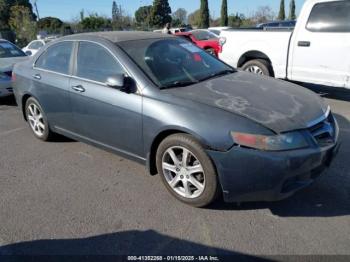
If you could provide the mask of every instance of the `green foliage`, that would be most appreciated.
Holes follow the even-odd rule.
[[[86,17],[80,22],[81,28],[85,31],[97,31],[106,29],[110,29],[112,28],[112,24],[110,19],[103,17],[99,16],[96,14],[92,14],[88,17]]]
[[[0,29],[6,29],[10,27],[9,24],[11,9],[14,6],[21,6],[26,7],[28,8],[31,20],[36,20],[36,16],[33,12],[33,8],[29,0],[0,0]]]
[[[141,26],[148,26],[150,22],[149,19],[150,19],[150,15],[152,10],[152,6],[150,5],[148,6],[142,6],[138,9],[136,10],[135,15],[135,19],[137,24]]]
[[[37,22],[37,26],[39,30],[44,30],[50,34],[55,33],[55,34],[60,32],[62,27],[63,23],[60,19],[53,17],[46,17],[41,19]]]
[[[279,12],[278,16],[278,20],[285,20],[285,1],[283,0],[281,0]]]
[[[16,6],[16,5],[11,7],[10,12],[9,26],[16,34],[17,40],[17,44],[20,46],[24,46],[29,42],[35,39],[36,37],[36,27],[31,11],[28,7],[22,6]]]
[[[154,0],[151,12],[150,19],[150,24],[155,27],[163,27],[166,23],[170,23],[172,21],[172,17],[170,16],[171,12],[171,9],[168,0]]]
[[[201,0],[200,9],[200,21],[198,27],[201,28],[207,28],[209,27],[210,19],[208,3],[208,0]]]
[[[291,20],[295,20],[296,18],[296,9],[295,0],[291,0],[290,3],[289,15],[288,19]]]
[[[227,0],[223,0],[222,3],[221,10],[221,14],[220,25],[223,26],[227,26],[228,24],[228,17],[227,4]]]
[[[254,25],[255,23],[250,18],[246,18],[244,14],[240,14],[236,13],[238,14],[234,15],[233,14],[228,17],[228,26],[235,28],[245,27],[249,27]]]
[[[193,12],[194,13],[189,14],[188,19],[188,24],[192,25],[193,26],[199,26],[200,22],[200,11],[199,9]]]

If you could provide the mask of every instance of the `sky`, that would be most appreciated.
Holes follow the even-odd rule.
[[[79,12],[84,9],[86,14],[96,12],[100,15],[105,15],[110,17],[111,15],[112,4],[113,0],[37,0],[37,3],[40,17],[53,16],[65,21],[70,21],[79,16]],[[252,14],[257,7],[260,6],[269,5],[277,15],[279,8],[280,0],[228,0],[228,12],[229,14],[238,12],[247,15]],[[119,3],[127,14],[133,16],[138,7],[145,5],[151,5],[153,1],[151,0],[116,0],[118,5]],[[190,13],[198,9],[200,4],[200,0],[168,0],[173,12],[174,11],[179,8],[185,8]],[[209,4],[210,14],[215,18],[220,16],[221,0],[209,0]],[[296,10],[298,15],[305,0],[296,0]],[[289,4],[289,0],[285,0],[286,9],[286,13],[288,16]]]

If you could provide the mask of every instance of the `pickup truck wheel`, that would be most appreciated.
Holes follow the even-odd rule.
[[[260,75],[272,76],[272,69],[270,64],[268,61],[261,59],[255,59],[247,62],[242,66],[242,70]]]

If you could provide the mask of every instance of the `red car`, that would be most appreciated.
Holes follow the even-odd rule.
[[[207,30],[192,30],[194,31],[185,32],[181,32],[174,34],[177,36],[182,37],[192,42],[198,46],[199,47],[216,56],[221,52],[220,38],[219,38],[214,34]]]

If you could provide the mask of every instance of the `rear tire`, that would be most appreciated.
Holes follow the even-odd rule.
[[[156,161],[157,169],[166,188],[175,198],[189,205],[196,207],[203,207],[208,205],[211,203],[218,197],[220,190],[217,174],[213,164],[211,160],[200,143],[191,136],[186,134],[175,134],[168,137],[162,141],[158,148],[156,156]]]
[[[26,118],[30,128],[32,131],[35,137],[43,141],[49,141],[53,136],[53,132],[50,130],[47,118],[45,113],[38,101],[35,98],[31,97],[26,101],[25,108],[25,110]]]
[[[258,74],[259,75],[272,76],[272,69],[271,64],[267,61],[263,59],[255,59],[247,62],[242,66],[242,70],[252,73]]]

